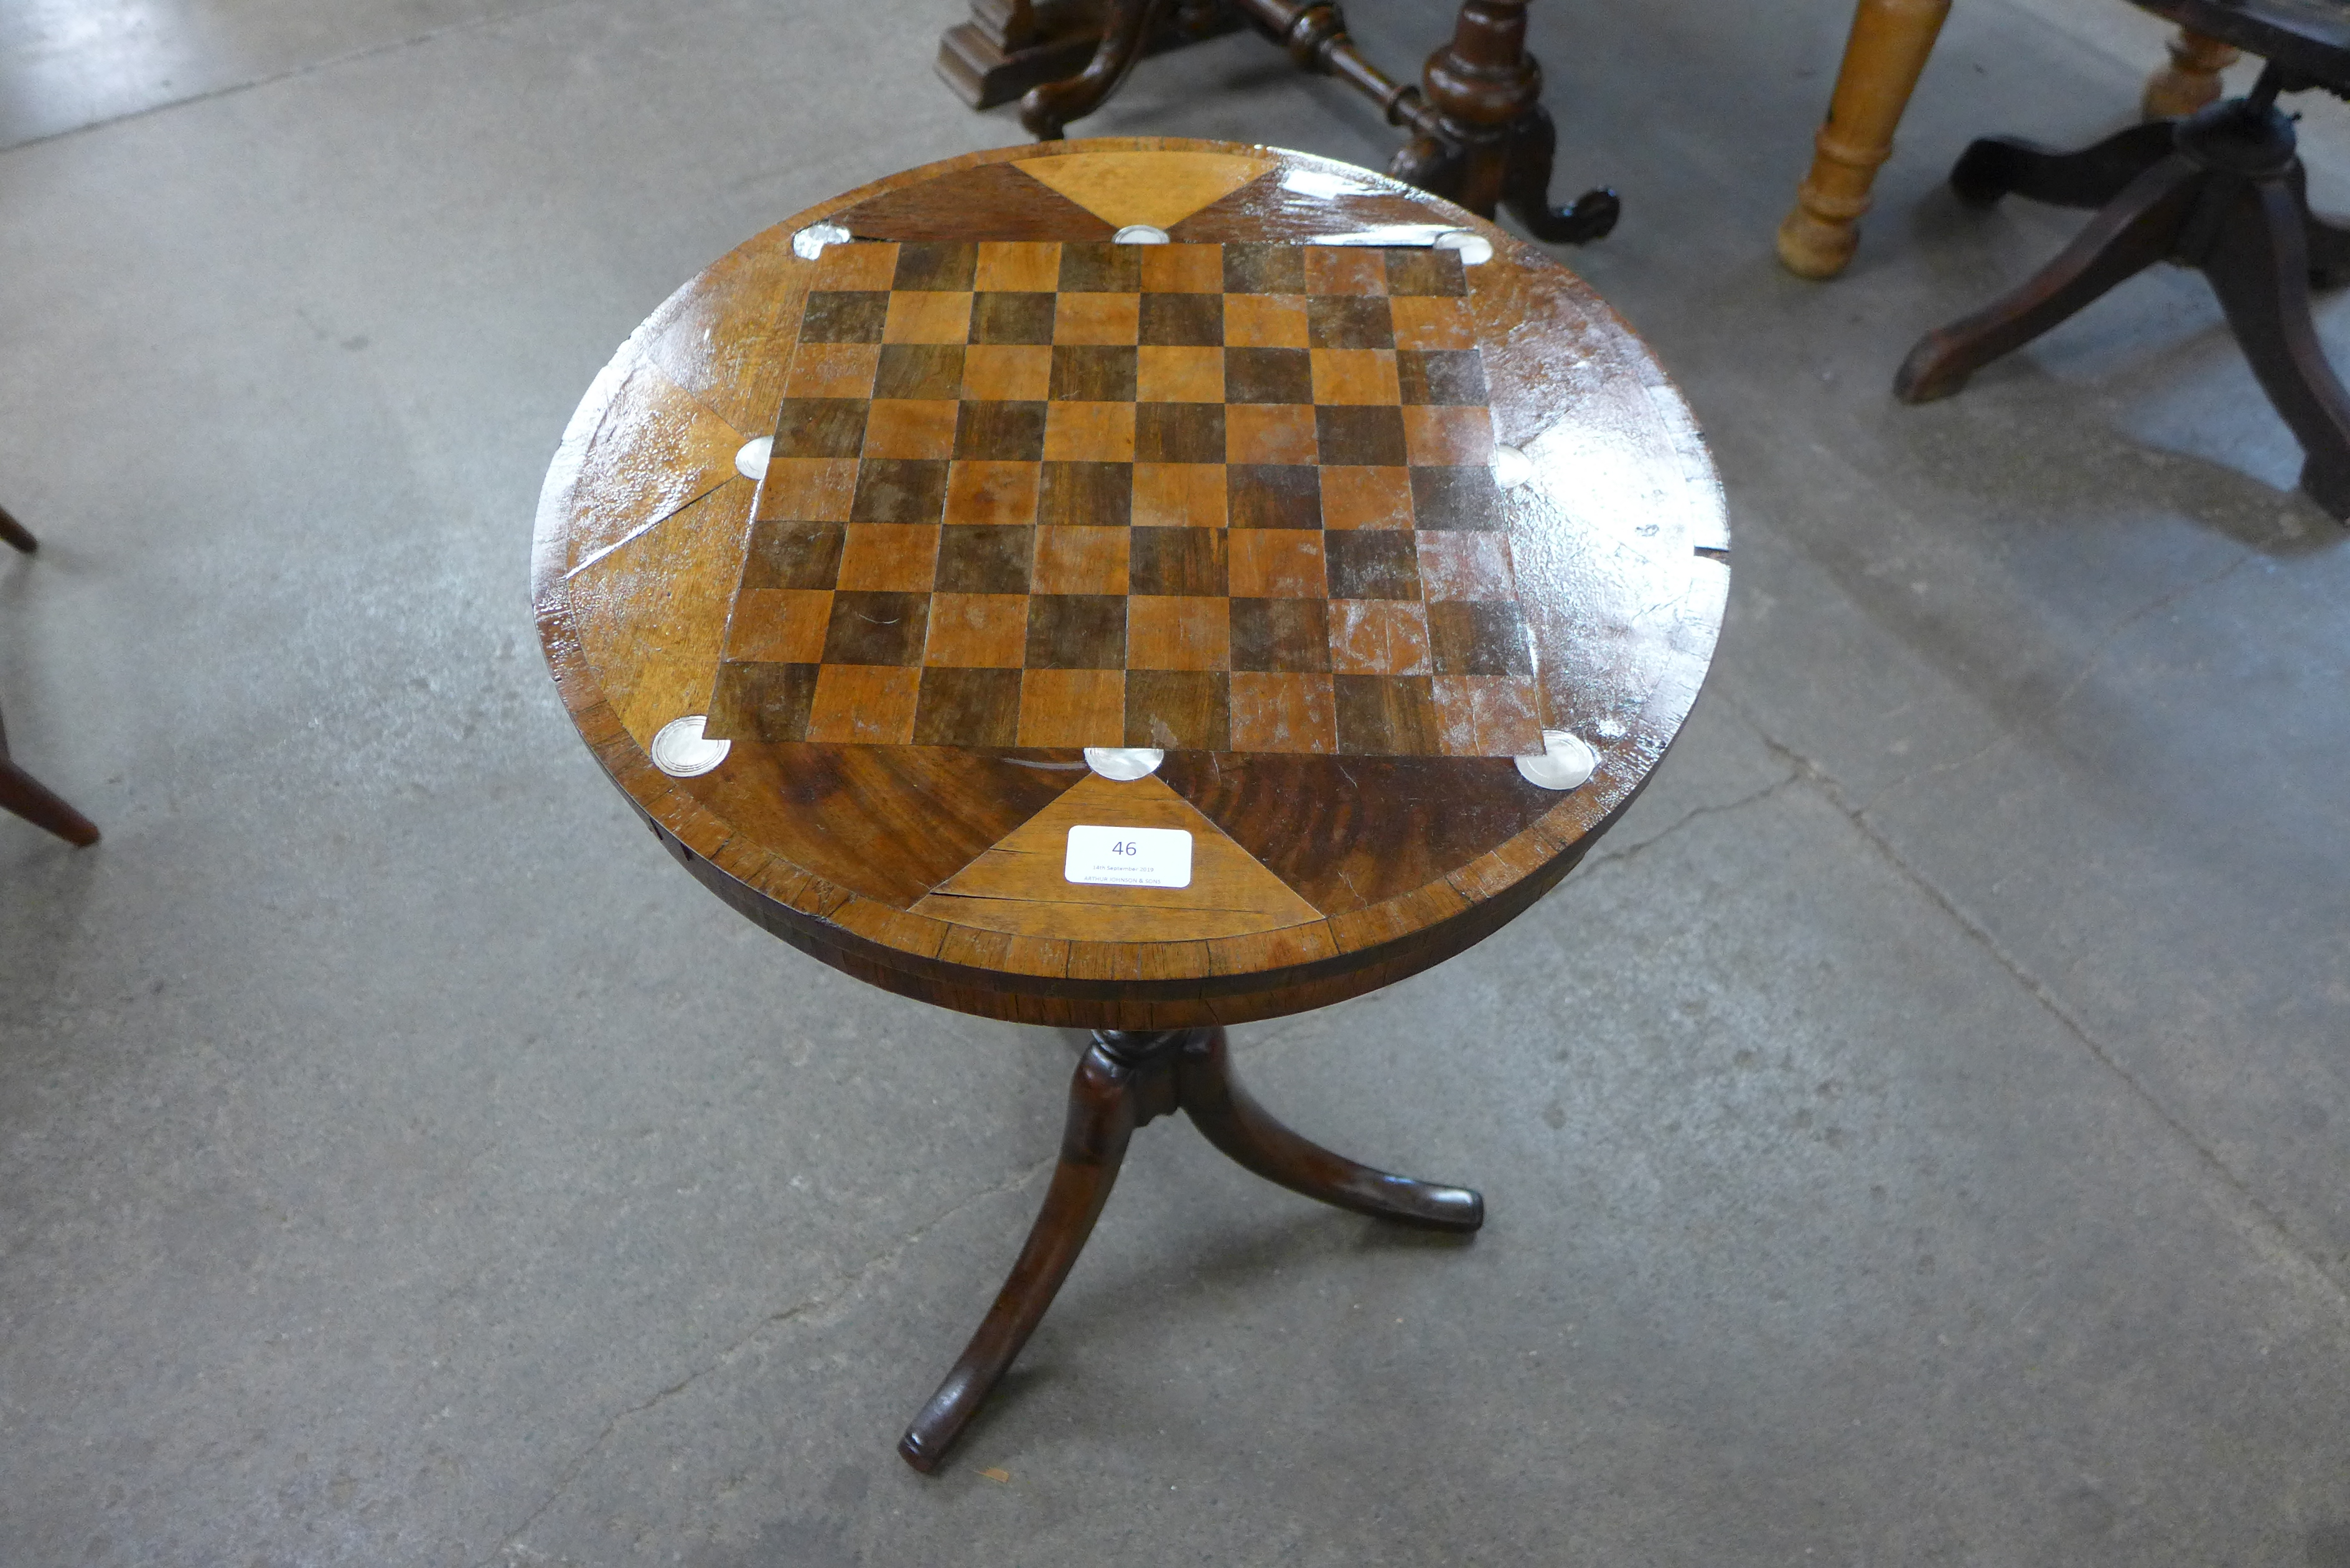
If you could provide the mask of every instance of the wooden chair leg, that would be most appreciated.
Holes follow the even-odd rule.
[[[1483,1203],[1478,1192],[1392,1175],[1356,1163],[1306,1140],[1267,1114],[1240,1085],[1232,1073],[1225,1032],[1220,1028],[1201,1032],[1185,1042],[1178,1064],[1178,1094],[1183,1110],[1216,1147],[1248,1170],[1305,1196],[1347,1210],[1415,1226],[1456,1232],[1471,1232],[1482,1226]]]
[[[1093,112],[1117,89],[1142,55],[1146,39],[1159,26],[1174,0],[1111,0],[1104,17],[1102,38],[1087,67],[1076,77],[1032,88],[1022,99],[1020,116],[1024,127],[1040,140],[1063,139],[1066,124]]]
[[[32,554],[37,549],[37,540],[33,534],[6,512],[5,508],[0,508],[0,538],[22,553]]]
[[[1877,168],[1890,156],[1894,134],[1949,10],[1950,0],[1859,0],[1825,123],[1816,136],[1814,160],[1797,193],[1796,205],[1778,230],[1777,253],[1787,268],[1804,277],[1825,279],[1844,270],[1857,245],[1856,221],[1869,207],[1869,193]]]
[[[2247,181],[2215,228],[2210,250],[2198,264],[2208,277],[2260,382],[2305,452],[2301,487],[2336,519],[2350,520],[2350,398],[2324,355],[2312,320],[2308,286],[2309,266],[2295,195],[2289,179]]]
[[[2116,197],[2139,174],[2171,153],[2175,140],[2174,128],[2167,121],[2134,126],[2076,152],[2062,152],[2017,139],[1990,137],[1971,142],[1954,167],[1949,182],[1956,194],[1972,205],[1989,205],[2009,194],[2059,206],[2095,209]]]
[[[1172,1108],[1171,1084],[1163,1061],[1123,1064],[1097,1042],[1083,1057],[1073,1079],[1059,1163],[1038,1217],[1006,1282],[962,1356],[903,1435],[898,1449],[910,1465],[925,1473],[934,1470],[1041,1321],[1082,1250],[1111,1192],[1133,1131],[1151,1113]],[[1158,1089],[1156,1102],[1137,1092]]]
[[[2149,78],[2141,99],[2141,111],[2147,119],[2184,118],[2217,100],[2221,91],[2220,73],[2241,57],[2237,48],[2181,26],[2168,46],[2168,61]]]
[[[5,756],[0,753],[0,808],[20,817],[79,847],[98,843],[101,834],[94,824]]]
[[[2184,157],[2173,156],[2149,169],[2094,218],[2074,241],[2024,284],[1977,313],[1926,334],[1909,353],[1896,379],[1895,395],[1905,402],[1924,402],[1954,394],[1975,370],[2041,335],[2126,278],[2168,257],[2209,176]]]

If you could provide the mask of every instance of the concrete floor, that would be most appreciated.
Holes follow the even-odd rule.
[[[1397,1234],[1254,1183],[1180,1128],[1151,1130],[1062,1302],[949,1471],[922,1480],[889,1448],[983,1310],[1030,1218],[1055,1140],[1070,1042],[888,998],[787,951],[678,874],[596,771],[556,704],[526,614],[525,551],[536,486],[567,413],[617,341],[682,278],[801,204],[901,167],[1020,136],[1008,117],[968,115],[929,74],[953,0],[822,6],[735,0],[24,0],[0,15],[0,493],[47,545],[0,571],[0,692],[18,755],[106,827],[88,852],[0,820],[0,1563],[237,1564],[1452,1563],[2350,1565],[2350,548],[2291,486],[2297,458],[2193,276],[2149,275],[1937,407],[1896,406],[1888,379],[1911,338],[2023,275],[2079,219],[2024,206],[1965,213],[1938,185],[1969,136],[2001,128],[2068,144],[2126,121],[2160,31],[2112,0],[1970,0],[1951,18],[1850,274],[1825,287],[1781,273],[1769,248],[1828,88],[1847,5],[1545,0],[1537,22],[1570,191],[1605,178],[1625,193],[1622,229],[1571,261],[1651,337],[1711,430],[1738,533],[1732,612],[1711,687],[1653,791],[1563,889],[1477,950],[1386,993],[1243,1033],[1242,1070],[1299,1127],[1361,1156],[1485,1189],[1492,1222],[1466,1247]],[[1145,65],[1097,129],[1263,139],[1378,164],[1394,140],[1366,109],[1243,35]],[[1358,5],[1363,37],[1399,65],[1434,45],[1443,5]],[[2305,102],[2318,195],[2350,204],[2350,111]]]

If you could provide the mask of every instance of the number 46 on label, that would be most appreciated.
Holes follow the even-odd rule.
[[[1065,881],[1076,884],[1118,885],[1180,888],[1189,887],[1191,867],[1192,835],[1188,831],[1082,825],[1069,829],[1064,868]]]

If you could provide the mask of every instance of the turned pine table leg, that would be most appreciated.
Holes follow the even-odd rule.
[[[2217,100],[2221,90],[2220,73],[2241,57],[2236,47],[2181,26],[2168,46],[2169,62],[2149,77],[2141,102],[2142,114],[2148,119],[2183,118]]]
[[[1869,207],[1869,191],[1877,169],[1891,153],[1893,135],[1949,10],[1950,0],[1859,0],[1825,123],[1815,138],[1815,157],[1793,210],[1778,230],[1777,253],[1789,269],[1805,277],[1828,278],[1845,268],[1856,244],[1856,221]]]

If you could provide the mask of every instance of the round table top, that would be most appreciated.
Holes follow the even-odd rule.
[[[1720,485],[1688,408],[1645,346],[1583,282],[1543,253],[1437,197],[1347,164],[1263,147],[1161,138],[1025,144],[931,164],[827,201],[747,242],[682,287],[626,341],[579,404],[545,483],[535,538],[535,607],[559,693],[593,754],[668,846],[714,892],[800,949],[878,985],[982,1016],[1139,1030],[1238,1022],[1324,1005],[1395,981],[1470,946],[1552,887],[1637,794],[1684,721],[1711,657],[1728,590],[1728,537]]]

